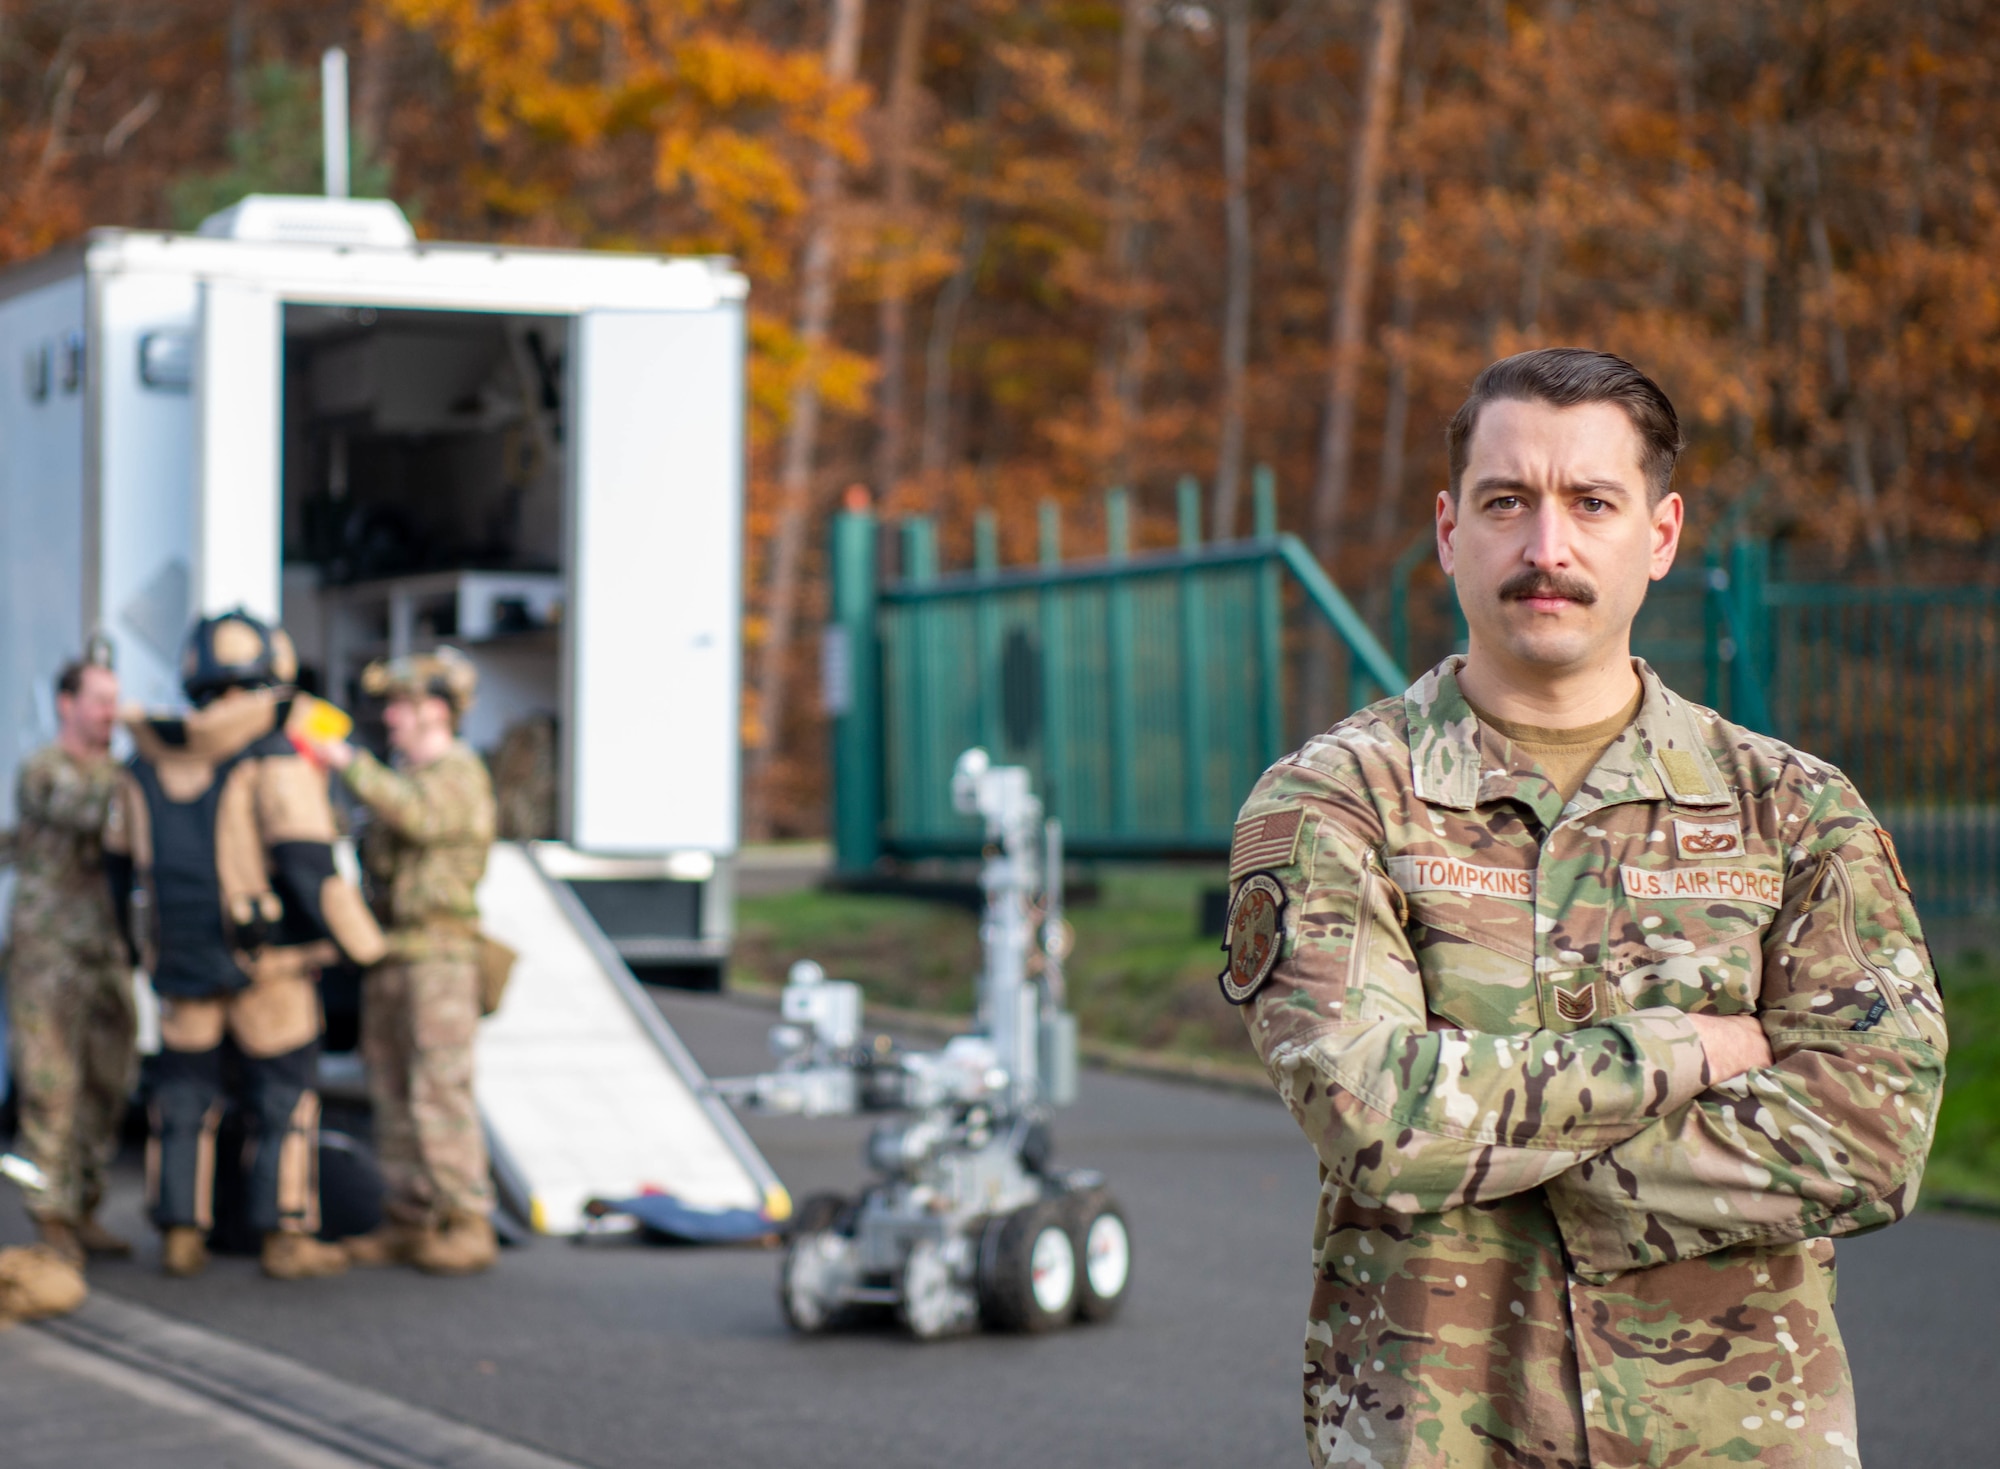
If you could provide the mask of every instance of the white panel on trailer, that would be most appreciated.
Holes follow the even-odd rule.
[[[664,1191],[696,1208],[790,1211],[777,1177],[723,1105],[700,1092],[701,1075],[662,1017],[641,1018],[648,1001],[615,957],[593,942],[525,848],[504,842],[494,847],[478,895],[484,929],[520,954],[500,1010],[481,1023],[476,1048],[475,1087],[480,1110],[528,1194],[533,1225],[544,1233],[578,1233],[588,1199],[630,1197],[650,1189]]]
[[[80,272],[0,302],[0,339],[15,349],[0,355],[0,831],[14,825],[15,775],[20,761],[56,733],[53,682],[63,663],[80,652],[85,629],[80,588],[83,547],[85,416],[85,288]],[[0,950],[6,943],[14,875],[12,866],[0,866]]]
[[[238,606],[273,622],[280,616],[282,361],[282,314],[279,299],[269,288],[212,278],[202,282],[195,359],[196,452],[196,505],[195,610],[208,615]]]
[[[0,774],[0,829],[13,825],[14,773],[20,761],[56,734],[53,681],[64,662],[80,654],[84,637],[83,564],[85,413],[85,283],[80,272],[0,302],[0,338],[9,348],[0,359]]]
[[[737,842],[739,641],[743,444],[744,321],[738,305],[693,312],[586,312],[572,336],[570,401],[575,405],[570,522],[568,652],[571,722],[566,732],[570,841],[587,851],[734,850]]]
[[[123,697],[150,707],[169,707],[181,701],[178,655],[195,607],[195,547],[193,359],[199,300],[198,284],[188,275],[108,274],[94,281],[99,412],[100,594],[102,624],[116,644]]]

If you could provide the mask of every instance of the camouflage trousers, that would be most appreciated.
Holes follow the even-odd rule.
[[[9,1015],[19,1109],[19,1151],[40,1168],[48,1180],[45,1191],[29,1195],[27,1209],[35,1218],[77,1221],[95,1210],[103,1194],[105,1171],[117,1149],[118,1129],[136,1076],[135,1017],[131,967],[121,962],[57,962],[38,956],[24,959],[18,953],[8,984]]]
[[[490,1214],[493,1202],[485,1142],[473,1094],[473,1046],[479,1015],[478,972],[472,955],[389,960],[372,968],[365,977],[362,1004],[362,1050],[368,1069],[377,1149],[385,1183],[385,1212],[393,1221],[419,1225],[434,1223],[451,1213]]]

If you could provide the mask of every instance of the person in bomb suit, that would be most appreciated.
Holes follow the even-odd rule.
[[[193,1275],[206,1266],[217,1129],[230,1076],[254,1143],[247,1172],[249,1224],[263,1236],[262,1267],[273,1278],[323,1277],[346,1269],[346,1251],[314,1238],[318,1225],[316,1070],[322,1019],[317,983],[321,968],[341,957],[365,965],[381,957],[384,939],[357,890],[336,873],[332,849],[336,833],[326,777],[286,736],[297,663],[287,637],[238,609],[197,623],[183,656],[183,687],[194,708],[185,715],[141,717],[129,724],[136,748],[109,812],[103,846],[121,921],[160,999],[161,1050],[150,1086],[149,1195],[167,1274]]]
[[[79,1268],[87,1255],[126,1256],[132,1246],[99,1224],[95,1217],[135,1073],[135,1015],[131,965],[116,932],[105,884],[101,837],[120,769],[109,751],[117,714],[118,682],[102,645],[65,667],[56,680],[59,738],[25,760],[18,775],[13,860],[17,878],[10,918],[9,1012],[19,1100],[20,1152],[40,1170],[44,1183],[26,1198],[43,1244]]]
[[[386,701],[383,714],[397,762],[393,769],[345,742],[315,747],[371,814],[360,847],[372,905],[388,935],[389,957],[364,978],[361,1039],[369,1076],[377,1148],[387,1191],[384,1226],[347,1244],[352,1258],[362,1264],[410,1263],[433,1274],[469,1274],[489,1268],[497,1254],[487,1153],[473,1092],[473,1044],[480,1012],[479,913],[475,894],[497,826],[495,799],[487,768],[457,733],[476,690],[476,670],[460,652],[448,648],[371,665],[363,672],[363,690]]]

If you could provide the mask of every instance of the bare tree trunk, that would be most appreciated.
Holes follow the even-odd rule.
[[[1212,533],[1217,541],[1234,538],[1245,427],[1246,383],[1252,284],[1252,239],[1248,187],[1247,111],[1250,81],[1249,0],[1230,0],[1224,19],[1224,73],[1221,134],[1224,166],[1227,254],[1222,355],[1222,396]]]
[[[1387,592],[1386,571],[1400,548],[1397,541],[1407,474],[1407,436],[1410,394],[1409,338],[1414,326],[1417,302],[1415,281],[1407,247],[1399,244],[1393,278],[1392,317],[1396,341],[1390,352],[1378,489],[1371,526],[1370,547],[1386,573],[1378,585]],[[1405,183],[1403,217],[1408,222],[1420,217],[1424,199],[1423,176],[1413,170]]]
[[[1768,142],[1763,123],[1752,123],[1749,174],[1746,191],[1752,204],[1743,251],[1742,321],[1744,344],[1743,362],[1749,372],[1761,374],[1765,349],[1767,280],[1765,252],[1769,232],[1768,203],[1765,174],[1768,166]],[[1756,451],[1756,421],[1752,410],[1738,407],[1732,415],[1738,455],[1748,460]]]
[[[392,70],[395,58],[397,33],[391,22],[373,6],[362,11],[354,116],[357,151],[363,158],[378,159],[383,156]]]
[[[232,0],[228,33],[229,126],[232,137],[245,133],[251,124],[249,73],[252,45],[252,22],[249,0]]]
[[[887,129],[884,143],[889,241],[879,313],[879,346],[878,430],[874,474],[878,494],[891,494],[903,472],[907,434],[906,383],[906,353],[908,330],[909,256],[916,232],[911,214],[911,151],[916,122],[923,45],[928,19],[928,0],[903,0],[898,26],[887,105]]]
[[[1149,0],[1124,0],[1116,92],[1109,221],[1106,243],[1106,267],[1114,288],[1110,323],[1100,351],[1099,396],[1111,418],[1111,478],[1122,483],[1129,479],[1130,436],[1136,405],[1136,363],[1141,351],[1136,273],[1139,235],[1137,208],[1145,54],[1151,19]]]
[[[1879,566],[1888,564],[1888,549],[1874,477],[1866,414],[1853,385],[1846,335],[1839,314],[1837,274],[1824,214],[1817,141],[1806,143],[1807,185],[1811,202],[1807,225],[1808,242],[1819,276],[1824,303],[1828,370],[1847,451],[1849,482],[1863,513],[1865,534],[1871,553]]]
[[[781,461],[778,514],[773,540],[764,643],[760,652],[756,730],[746,774],[745,832],[753,840],[769,835],[771,766],[782,737],[788,670],[797,611],[799,571],[811,514],[811,482],[820,408],[817,371],[827,337],[833,299],[836,210],[840,191],[840,159],[828,148],[817,162],[810,189],[810,226],[802,262],[798,330],[803,359],[789,399],[786,437]],[[840,88],[852,83],[856,73],[865,0],[832,0],[826,66],[829,82]]]
[[[1374,34],[1364,80],[1361,125],[1356,129],[1349,178],[1347,222],[1341,274],[1333,305],[1328,399],[1311,525],[1314,551],[1331,575],[1335,567],[1341,524],[1351,483],[1356,409],[1368,296],[1381,212],[1381,182],[1405,21],[1402,0],[1376,0]],[[1326,638],[1323,656],[1308,656],[1305,704],[1316,722],[1331,712],[1332,646]]]
[[[934,302],[926,347],[924,413],[919,470],[932,511],[937,510],[943,494],[943,483],[950,456],[952,360],[956,334],[963,311],[975,284],[984,246],[985,200],[976,197],[967,205],[961,235],[959,264]]]

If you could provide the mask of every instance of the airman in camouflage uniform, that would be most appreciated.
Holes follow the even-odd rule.
[[[57,680],[63,738],[30,756],[18,771],[8,1003],[18,1093],[20,1151],[41,1170],[46,1186],[26,1199],[45,1244],[79,1266],[85,1253],[130,1254],[130,1245],[95,1222],[106,1169],[116,1150],[118,1129],[135,1079],[133,972],[116,926],[104,869],[101,834],[120,770],[109,754],[109,733],[116,713],[117,681],[109,667],[74,663]]]
[[[377,1147],[387,1188],[385,1228],[349,1245],[360,1264],[406,1260],[438,1273],[469,1273],[491,1265],[495,1252],[487,1152],[473,1093],[474,1040],[480,1009],[478,964],[479,916],[475,894],[495,831],[495,800],[481,757],[453,733],[474,693],[474,669],[460,654],[447,650],[370,667],[363,686],[388,700],[386,716],[401,758],[394,770],[362,751],[329,754],[371,815],[360,849],[373,905],[389,939],[390,955],[364,978],[362,1047],[369,1071]]]
[[[1638,710],[1569,790],[1468,701],[1456,657],[1273,765],[1253,791],[1236,826],[1225,996],[1240,1006],[1267,1070],[1318,1153],[1321,1177],[1305,1367],[1305,1417],[1315,1465],[1850,1465],[1859,1463],[1854,1398],[1833,1310],[1833,1238],[1894,1223],[1914,1205],[1941,1088],[1946,1037],[1930,961],[1891,840],[1837,769],[1680,699],[1640,662]],[[1764,1039],[1755,1063],[1719,1064],[1714,1017],[1754,1016]]]

